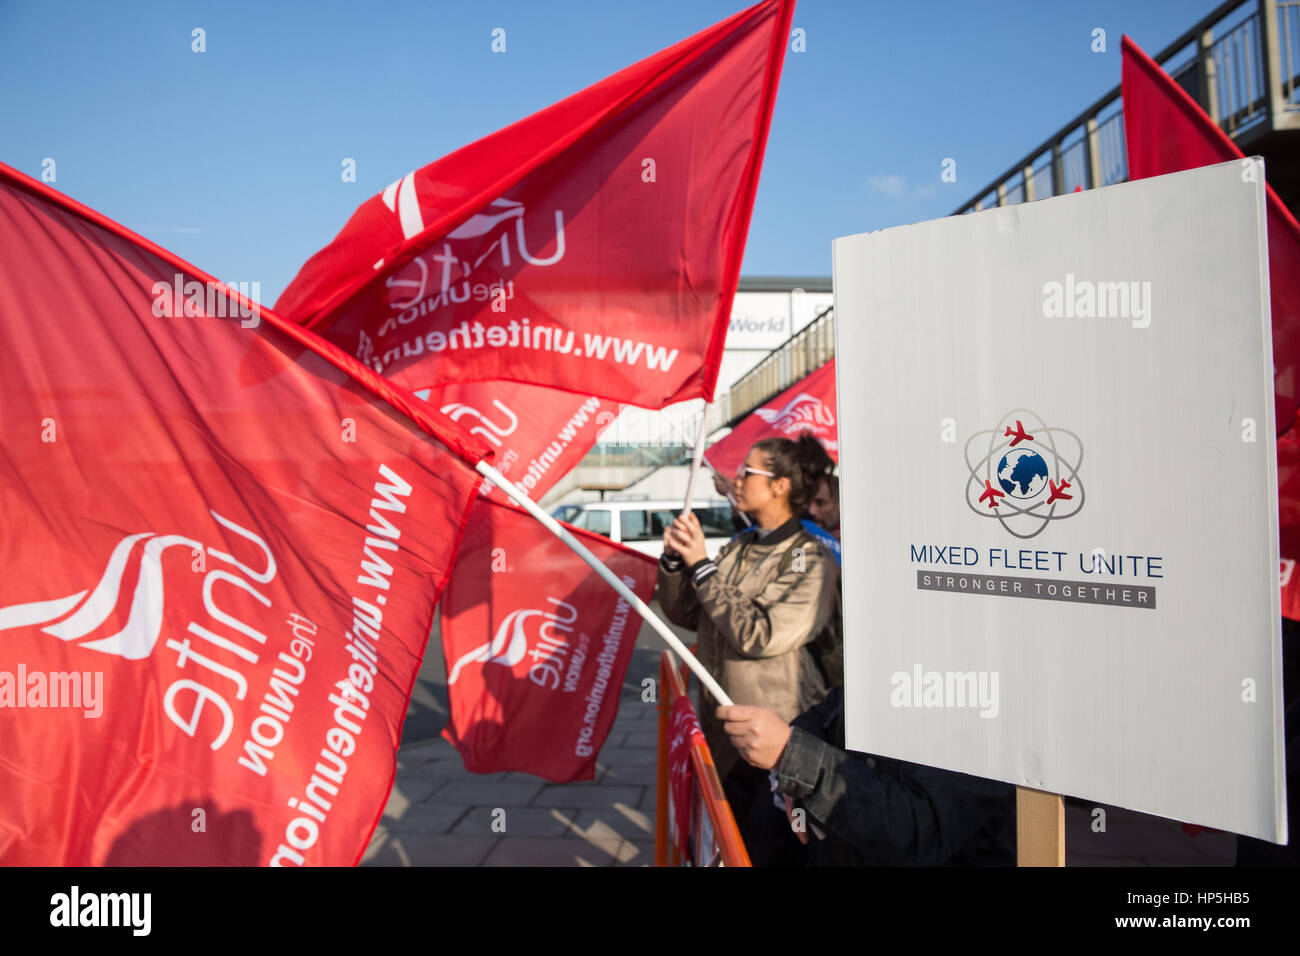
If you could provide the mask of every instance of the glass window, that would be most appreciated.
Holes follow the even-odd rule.
[[[665,531],[677,516],[677,512],[669,509],[623,511],[620,515],[621,542],[661,541]],[[691,509],[700,522],[705,538],[723,537],[729,538],[744,527],[736,527],[730,507],[699,507]]]
[[[573,518],[581,509],[580,505],[569,504],[557,507],[550,515],[558,520],[572,523]]]
[[[675,513],[669,510],[641,510],[623,511],[620,518],[621,543],[634,542],[661,541],[665,530],[675,517]]]
[[[630,510],[621,512],[620,517],[620,541],[624,543],[644,541],[652,539],[648,527],[648,513],[643,510]]]
[[[705,537],[730,537],[738,530],[735,525],[732,509],[726,506],[718,507],[699,507],[691,509],[700,522]]]
[[[677,515],[677,512],[670,510],[659,510],[651,513],[651,534],[654,539],[662,540],[665,531],[670,526]]]
[[[611,515],[609,509],[590,509],[584,511],[574,519],[573,524],[580,528],[609,537],[611,530]]]

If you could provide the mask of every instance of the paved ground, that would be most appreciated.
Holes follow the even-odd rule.
[[[658,676],[658,659],[664,643],[643,625],[622,687],[618,716],[599,756],[595,781],[557,785],[527,773],[475,774],[465,770],[456,751],[438,736],[448,715],[444,668],[436,626],[405,725],[396,782],[385,812],[363,859],[363,866],[653,866],[657,706],[642,701],[642,678]]]

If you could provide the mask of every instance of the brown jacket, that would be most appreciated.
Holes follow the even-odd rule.
[[[809,645],[823,633],[834,610],[839,567],[825,548],[794,518],[760,541],[754,528],[740,534],[720,550],[716,559],[687,568],[667,556],[659,565],[658,597],[667,619],[680,626],[697,630],[699,658],[736,704],[766,707],[788,721],[821,700],[828,688]],[[725,777],[739,757],[714,715],[717,703],[700,688],[699,719],[721,777]]]

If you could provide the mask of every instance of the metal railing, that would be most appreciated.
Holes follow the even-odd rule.
[[[1231,137],[1248,139],[1260,131],[1285,128],[1300,129],[1300,0],[1228,0],[1154,57]],[[1127,178],[1122,105],[1118,85],[956,210],[956,214],[1050,197],[1084,188],[1114,184]]]
[[[656,431],[642,433],[636,428],[624,428],[620,419],[608,428],[575,468],[561,478],[541,499],[544,504],[558,500],[576,489],[607,491],[620,490],[639,481],[662,467],[689,464],[700,419],[697,413],[675,416],[656,423],[645,417],[639,420],[642,426],[653,425]],[[709,434],[728,424],[730,393],[719,393],[714,403],[706,407],[705,430]]]
[[[1279,52],[1280,84],[1279,91],[1284,110],[1300,112],[1300,0],[1287,0],[1278,4],[1278,36],[1276,46]]]
[[[807,325],[775,349],[735,383],[729,391],[727,407],[728,423],[734,424],[768,400],[829,361],[834,355],[835,343],[833,307],[828,307],[822,311]]]

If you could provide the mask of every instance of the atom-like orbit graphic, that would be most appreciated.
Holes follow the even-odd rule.
[[[976,432],[967,441],[964,454],[969,473],[966,489],[967,504],[978,516],[997,519],[1008,533],[1020,539],[1032,538],[1043,531],[1051,521],[1072,517],[1082,509],[1085,497],[1084,488],[1078,473],[1083,457],[1082,441],[1069,429],[1048,426],[1041,417],[1029,409],[1019,408],[1008,412],[995,428]],[[998,470],[1007,455],[1019,450],[1039,456],[1047,466],[1048,476],[1036,490],[1025,495],[1026,484],[1011,480]],[[972,461],[972,449],[984,456]],[[1021,494],[1014,494],[1016,487],[1023,489]]]

